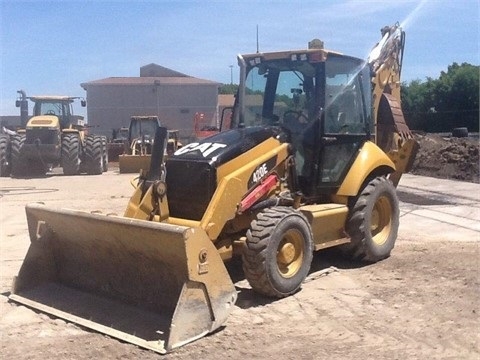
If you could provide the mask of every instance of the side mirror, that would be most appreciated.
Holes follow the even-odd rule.
[[[86,100],[81,100],[81,105],[82,107],[86,107]]]

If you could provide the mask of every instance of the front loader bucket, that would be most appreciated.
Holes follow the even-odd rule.
[[[204,231],[200,229],[113,216],[109,216],[62,209],[50,209],[41,204],[29,204],[26,209],[31,244],[12,289],[11,300],[148,349],[163,353],[199,338],[215,330],[224,323],[235,303],[237,294],[225,266],[213,244]]]
[[[146,170],[150,168],[151,155],[129,155],[123,154],[119,156],[119,173],[139,173],[141,169]]]

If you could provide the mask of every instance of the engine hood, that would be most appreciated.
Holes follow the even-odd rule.
[[[27,123],[26,127],[28,128],[45,127],[51,128],[52,127],[59,127],[59,119],[57,116],[49,115],[41,115],[39,116],[35,116],[30,119]]]
[[[215,167],[228,161],[251,149],[262,142],[271,137],[275,137],[278,133],[274,128],[268,127],[248,127],[250,128],[228,130],[198,141],[186,145],[179,149],[170,157],[168,161],[183,160],[190,160],[208,162]]]
[[[218,186],[217,169],[224,164],[234,159],[272,137],[276,137],[276,129],[268,127],[252,127],[248,128],[228,130],[183,146],[166,159],[166,182],[170,216],[200,221],[205,213]]]

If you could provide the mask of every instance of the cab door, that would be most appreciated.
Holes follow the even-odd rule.
[[[310,186],[311,195],[329,194],[340,186],[364,142],[370,139],[373,127],[371,113],[371,92],[369,67],[358,60],[353,58],[330,55],[325,64],[325,95],[324,106],[321,112],[319,125],[317,130],[320,134],[317,138],[313,159],[312,179],[314,183]]]

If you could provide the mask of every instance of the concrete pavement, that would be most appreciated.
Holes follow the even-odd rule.
[[[9,248],[21,248],[18,257],[22,257],[28,247],[29,241],[24,207],[26,203],[42,201],[50,206],[79,209],[87,211],[98,210],[108,213],[115,212],[122,215],[133,189],[129,181],[135,176],[131,174],[118,174],[118,168],[114,168],[99,177],[55,175],[36,179],[20,179],[0,178],[0,253],[4,256]],[[424,239],[455,241],[480,241],[480,184],[404,174],[397,189],[400,201],[400,226],[399,239],[405,238],[409,240]]]
[[[408,233],[408,240],[415,240],[416,235],[424,240],[449,241],[480,241],[480,184],[404,174],[398,187],[401,215],[400,223],[399,240]]]

